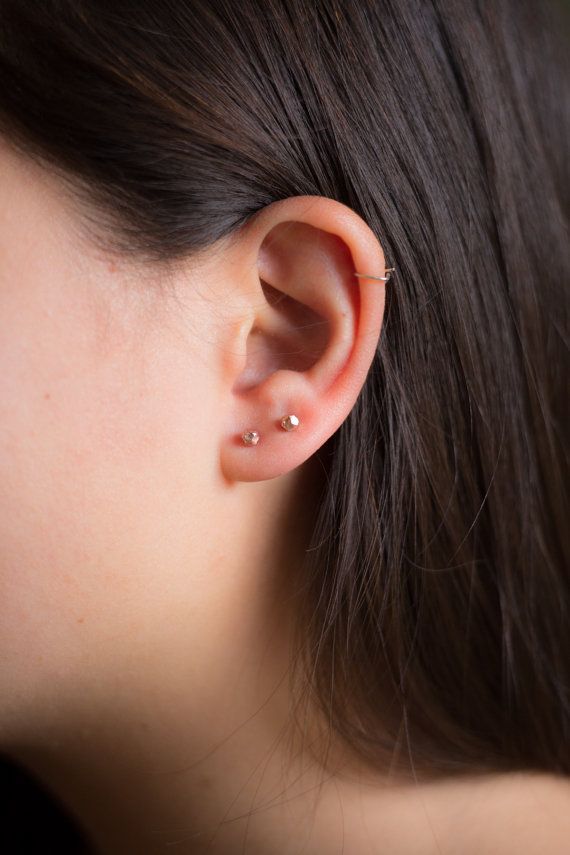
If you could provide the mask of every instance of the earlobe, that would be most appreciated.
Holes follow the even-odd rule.
[[[232,343],[241,352],[228,394],[228,431],[222,439],[220,464],[225,477],[229,481],[265,480],[283,474],[304,463],[338,428],[353,407],[364,382],[378,344],[384,308],[384,285],[394,268],[384,269],[384,256],[380,244],[365,222],[352,210],[334,200],[317,197],[294,197],[268,206],[238,236],[236,245],[241,252],[243,283],[250,298],[245,304],[248,315],[239,340]]]

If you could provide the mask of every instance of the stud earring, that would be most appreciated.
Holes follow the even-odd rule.
[[[298,427],[300,422],[299,418],[295,415],[287,415],[281,419],[281,426],[285,431],[290,431]]]
[[[247,431],[242,434],[242,439],[245,445],[255,445],[259,442],[260,436],[258,432],[254,430],[250,431]]]

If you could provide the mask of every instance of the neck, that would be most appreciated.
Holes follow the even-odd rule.
[[[221,631],[217,642],[224,651],[223,663],[212,646],[200,654],[211,667],[196,675],[181,654],[180,636],[174,624],[150,645],[144,656],[129,661],[121,652],[120,680],[65,703],[65,716],[50,703],[43,709],[41,737],[17,747],[13,754],[67,806],[92,841],[96,855],[123,855],[127,852],[153,854],[172,852],[236,854],[247,841],[247,853],[281,853],[284,839],[299,847],[314,834],[314,816],[330,813],[331,794],[335,806],[325,828],[319,820],[319,835],[339,835],[337,793],[331,792],[330,771],[323,768],[308,749],[323,749],[323,742],[315,742],[309,718],[305,736],[291,727],[290,640],[284,596],[254,621],[251,606],[257,599],[252,589],[249,610]],[[332,844],[316,851],[336,851]]]
[[[14,713],[2,733],[9,751],[66,805],[90,838],[98,855],[189,853],[280,855],[285,851],[340,852],[344,833],[353,853],[367,852],[366,836],[372,826],[382,823],[382,838],[396,819],[401,828],[401,807],[410,800],[393,801],[399,791],[388,775],[371,774],[333,743],[315,708],[293,708],[290,682],[298,586],[295,572],[306,548],[313,500],[309,482],[300,485],[297,475],[290,479],[290,494],[281,485],[273,500],[260,502],[252,487],[250,507],[238,493],[223,515],[228,521],[218,543],[210,546],[203,572],[189,574],[186,560],[171,561],[157,573],[153,565],[139,574],[135,611],[127,593],[112,600],[122,619],[109,622],[108,609],[103,613],[96,644],[86,645],[68,667],[52,665],[52,675],[42,683],[42,690],[32,692],[27,717]],[[292,500],[302,494],[302,505]]]
[[[278,840],[301,833],[301,818],[311,809],[305,792],[318,792],[323,770],[298,745],[292,729],[290,678],[295,599],[291,585],[306,543],[308,512],[282,494],[272,505],[252,501],[251,520],[244,520],[242,501],[240,520],[249,531],[270,531],[269,521],[280,520],[276,529],[284,535],[265,540],[244,537],[248,553],[234,531],[231,541],[241,555],[238,563],[226,547],[208,556],[205,573],[193,573],[187,590],[174,587],[189,575],[183,566],[162,569],[135,618],[123,602],[125,616],[120,635],[88,649],[68,673],[54,671],[34,704],[34,715],[5,732],[7,751],[25,766],[70,809],[102,855],[130,852],[160,853],[173,851],[236,853],[244,836],[265,855],[269,839]],[[298,479],[291,479],[291,494],[299,492]]]

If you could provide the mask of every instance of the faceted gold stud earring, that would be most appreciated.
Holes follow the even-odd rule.
[[[298,427],[300,422],[299,418],[295,415],[287,415],[281,419],[281,426],[285,431],[290,431]]]
[[[258,432],[254,430],[250,431],[247,431],[242,434],[242,439],[245,445],[255,445],[259,442],[260,436]]]

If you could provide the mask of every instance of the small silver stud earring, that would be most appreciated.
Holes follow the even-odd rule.
[[[300,421],[297,416],[292,414],[293,415],[288,415],[282,418],[281,422],[281,426],[285,431],[290,431],[298,427]]]
[[[245,445],[255,445],[259,442],[260,436],[258,432],[254,430],[250,431],[247,431],[242,434],[242,439]]]

